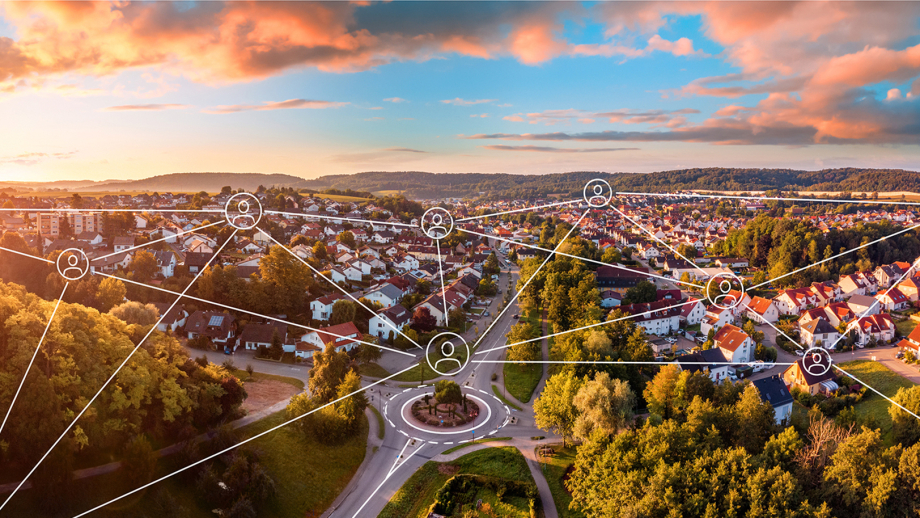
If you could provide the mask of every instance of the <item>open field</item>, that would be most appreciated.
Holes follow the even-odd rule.
[[[559,518],[584,518],[582,513],[568,508],[572,498],[564,485],[564,478],[567,471],[575,462],[576,454],[576,449],[571,446],[563,449],[561,443],[552,445],[555,450],[555,455],[540,458],[544,475],[550,488]]]
[[[515,447],[501,447],[499,448],[488,448],[465,455],[454,461],[446,463],[428,462],[412,475],[402,488],[396,492],[390,501],[380,514],[378,518],[423,518],[427,516],[428,509],[434,501],[436,493],[452,476],[460,474],[474,474],[500,478],[508,480],[533,483],[533,479],[523,456]],[[481,488],[476,496],[499,512],[498,516],[514,518],[530,518],[528,501],[521,497],[506,497],[500,500],[494,492]]]
[[[877,390],[888,397],[893,397],[899,388],[915,386],[911,382],[877,362],[869,360],[857,360],[849,362],[841,363],[840,367],[854,376],[867,385]],[[854,407],[858,414],[871,417],[884,433],[890,431],[892,422],[888,410],[892,404],[874,392],[869,391],[864,399]]]

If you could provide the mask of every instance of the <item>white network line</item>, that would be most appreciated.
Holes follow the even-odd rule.
[[[348,398],[358,394],[370,388],[397,376],[415,367],[415,364],[413,366],[379,380],[339,398],[314,409],[300,416],[291,419],[213,454],[150,482],[75,516],[74,518],[80,518],[103,508],[111,504],[169,478],[177,474],[222,455],[245,444],[255,440],[314,413]]]
[[[584,200],[570,200],[572,201],[559,202],[537,206],[529,207],[518,209],[494,213],[480,215],[463,218],[456,220],[458,222],[462,222],[486,218],[494,216],[498,216],[507,214],[523,212],[564,205],[580,202]]]
[[[766,318],[762,316],[757,312],[752,310],[751,313],[755,314],[759,318],[765,323],[788,340],[795,345],[799,347],[799,349],[805,350],[805,347],[801,345],[798,341],[794,340],[772,323],[766,320]],[[745,305],[745,309],[750,309],[749,303]]]
[[[604,263],[599,261],[565,253],[551,250],[534,245],[523,243],[492,235],[466,229],[458,226],[458,230],[472,234],[529,248],[581,260],[586,262],[628,271],[636,274],[659,279],[669,282],[691,286],[702,289],[706,288],[700,285],[672,279],[648,272],[643,272],[624,266]]]
[[[185,294],[181,298],[192,300],[212,305],[226,309],[261,318],[274,321],[294,327],[300,328],[315,332],[322,332],[336,338],[347,339],[356,343],[360,343],[407,356],[415,357],[413,354],[372,343],[359,340],[314,328],[308,326],[287,321],[274,317],[215,302],[205,299]],[[147,288],[174,295],[180,295],[179,293],[162,288],[141,283],[113,275],[95,271],[94,275],[98,275],[119,280],[123,282]]]
[[[353,518],[357,518],[363,509],[389,479],[393,473],[403,466],[425,446],[426,442],[421,441],[421,445],[417,448],[401,462],[399,462],[400,458],[403,454],[410,443],[413,440],[410,438],[397,457],[393,466],[380,484],[368,497],[354,515]]]
[[[869,385],[860,380],[853,375],[841,368],[835,364],[832,366],[837,369],[846,375],[854,379],[855,381],[868,388],[890,402],[892,404],[898,407],[917,419],[920,419],[920,416],[909,410],[903,406],[897,403],[887,396]]]
[[[588,208],[576,222],[563,238],[550,253],[533,274],[524,284],[520,290],[517,290],[512,298],[501,312],[493,321],[490,325],[477,340],[473,346],[474,350],[482,340],[487,336],[489,332],[498,322],[507,310],[508,310],[518,297],[527,287],[532,280],[537,277],[540,271],[549,261],[552,257],[581,223],[590,211]],[[509,286],[512,278],[509,273]]]
[[[875,302],[860,315],[852,321],[845,331],[831,346],[829,349],[833,350],[840,341],[853,329],[858,325],[860,320],[868,314],[881,302],[877,295],[875,298]],[[887,296],[889,292],[895,288],[899,284],[910,274],[914,271],[920,258],[917,258],[899,279],[888,288],[882,296]]]
[[[225,219],[215,222],[200,226],[187,230],[182,231],[170,236],[165,237],[152,241],[138,245],[116,252],[94,258],[89,261],[92,262],[135,250],[157,243],[177,238],[179,236],[183,235],[214,226],[220,224],[226,223]]]
[[[794,201],[828,203],[845,203],[879,205],[897,205],[920,206],[920,203],[914,202],[899,202],[883,200],[851,200],[829,199],[795,198],[767,197],[728,195],[686,194],[635,192],[617,192],[616,195],[633,196],[642,196],[688,198],[698,197],[703,198],[733,199],[765,201]]]
[[[264,210],[264,214],[271,214],[282,215],[291,217],[314,218],[318,219],[337,220],[372,224],[376,224],[384,226],[397,226],[413,228],[418,228],[418,225],[402,223],[400,222],[387,222],[334,216],[324,216],[301,213],[294,213],[268,210]]]
[[[435,239],[437,251],[440,278],[442,289],[442,300],[445,322],[445,326],[449,326],[448,319],[448,308],[446,300],[446,286],[444,282],[443,266],[443,262],[441,258],[440,245],[440,239]]]
[[[637,227],[650,235],[654,239],[672,251],[672,252],[692,265],[705,275],[709,274],[693,261],[681,254],[669,244],[660,239],[633,219],[621,211],[610,203],[610,207]]]
[[[893,237],[915,229],[920,228],[920,224],[919,224],[901,230],[892,234],[880,238],[873,241],[845,251],[807,266],[795,270],[751,287],[749,290],[754,290],[769,284],[775,281],[824,263],[851,253],[886,240]]]
[[[42,213],[67,212],[125,212],[148,213],[223,213],[225,209],[142,209],[138,208],[134,209],[119,209],[97,208],[76,209],[70,208],[45,208],[41,209],[31,208],[26,209],[8,208],[0,208],[0,211],[20,212],[29,213],[37,212]]]
[[[42,335],[30,360],[28,365],[24,371],[20,384],[16,391],[4,418],[0,426],[0,434],[2,432],[18,397],[23,387],[27,377],[33,365],[39,351],[51,326],[52,322],[69,285],[69,282],[66,282],[60,296],[55,305]]]
[[[70,423],[65,430],[29,472],[26,476],[17,486],[5,501],[0,506],[0,510],[2,510],[22,486],[60,442],[71,430],[76,423],[82,416],[93,404],[98,397],[108,386],[136,352],[156,330],[158,326],[169,312],[174,308],[181,298],[192,286],[211,262],[217,257],[226,244],[230,242],[236,234],[239,229],[235,229],[229,238],[221,245],[216,253],[209,259],[204,269],[200,270],[184,290],[180,296],[158,320],[138,343],[90,400]]]
[[[488,353],[495,350],[499,350],[526,343],[539,341],[550,338],[584,330],[638,317],[643,315],[643,313],[637,313],[614,319],[588,325],[577,328],[559,332],[497,347],[481,351],[476,351],[475,355]],[[652,311],[664,311],[694,303],[702,303],[702,299],[693,299]]]
[[[341,291],[352,300],[373,315],[377,313],[353,296],[346,290],[325,276],[311,265],[291,250],[284,246],[268,233],[262,230],[269,238],[273,242],[291,255],[305,265],[317,275],[331,284]],[[420,345],[405,334],[386,318],[382,318],[381,320],[421,350],[422,348]]]
[[[45,262],[51,264],[56,264],[52,261],[43,257],[33,255],[18,251],[6,248],[0,247],[0,251],[10,252],[11,253],[20,255],[25,257],[34,259]]]
[[[646,361],[623,361],[619,360],[603,361],[584,360],[580,361],[550,360],[519,361],[503,360],[472,360],[472,363],[505,364],[505,363],[514,364],[584,364],[615,365],[619,364],[626,365],[751,365],[755,362],[684,362],[672,361],[668,362]],[[770,362],[769,365],[780,366],[788,366],[795,365],[795,363]]]

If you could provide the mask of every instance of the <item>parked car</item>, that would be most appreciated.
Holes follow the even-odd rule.
[[[513,317],[513,319],[519,319],[519,314],[514,314]]]
[[[796,355],[801,357],[804,356],[804,352],[801,350],[795,350],[795,353]]]

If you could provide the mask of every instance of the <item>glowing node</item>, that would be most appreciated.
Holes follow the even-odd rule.
[[[58,256],[56,265],[58,273],[70,282],[84,277],[89,270],[89,261],[85,253],[80,248],[71,248],[65,250]]]
[[[469,363],[471,355],[469,346],[465,340],[460,336],[454,333],[448,332],[442,332],[431,339],[426,348],[425,354],[427,363],[432,370],[442,376],[451,376],[457,374]],[[431,355],[435,350],[439,352],[442,357],[432,364]],[[467,354],[463,357],[463,348]]]
[[[613,194],[612,189],[608,182],[602,179],[593,179],[585,185],[583,194],[585,200],[589,206],[597,208],[605,206],[611,201]]]
[[[261,204],[255,196],[249,193],[237,193],[229,199],[225,205],[224,214],[229,225],[241,230],[246,230],[254,228],[261,219],[263,212]]]
[[[814,376],[819,376],[823,375],[829,371],[832,365],[832,359],[829,352],[825,349],[821,347],[814,347],[805,351],[802,361],[803,368],[810,374]]]
[[[422,217],[421,222],[422,231],[430,238],[438,240],[447,236],[454,229],[454,220],[450,213],[445,209],[440,207],[434,207],[427,210]]]
[[[707,284],[706,294],[710,304],[714,305],[723,309],[733,309],[742,303],[746,290],[740,278],[733,274],[728,272],[722,272],[710,278]]]

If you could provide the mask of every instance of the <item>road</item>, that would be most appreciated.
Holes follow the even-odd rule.
[[[206,351],[186,347],[190,356],[195,357],[205,355],[211,363],[221,365],[228,360],[232,360],[236,368],[245,369],[247,365],[251,364],[256,372],[289,377],[301,380],[306,386],[309,380],[310,366],[303,364],[297,365],[257,359],[255,357],[255,351],[248,351],[244,349],[238,349],[233,355],[227,355],[220,351]]]
[[[358,516],[377,516],[410,476],[428,460],[439,459],[438,455],[458,443],[493,432],[501,436],[512,437],[530,463],[537,463],[532,452],[540,441],[532,441],[530,437],[547,434],[534,427],[532,407],[527,406],[523,412],[516,412],[506,407],[491,396],[492,373],[501,374],[502,363],[470,363],[451,378],[461,385],[466,393],[480,398],[488,403],[492,413],[487,417],[481,414],[480,419],[461,428],[465,430],[472,426],[478,426],[475,434],[467,432],[452,435],[411,428],[399,420],[403,406],[419,396],[423,391],[397,388],[398,383],[389,383],[373,388],[374,404],[396,427],[387,423],[385,437],[376,449],[369,447],[368,455],[349,485],[323,517],[352,518]],[[505,336],[516,321],[513,317],[518,311],[516,302],[505,311],[481,341],[478,352],[505,345]],[[547,518],[556,518],[557,514],[547,485],[538,466],[531,466],[544,504]],[[516,281],[518,268],[514,267],[509,273],[503,272],[500,278],[498,300]],[[500,360],[505,353],[503,349],[473,356],[473,360]],[[516,424],[508,424],[496,431],[509,416],[516,418]],[[457,452],[461,455],[475,450],[469,447]],[[494,305],[490,310],[496,316]],[[556,440],[552,436],[545,441]]]

